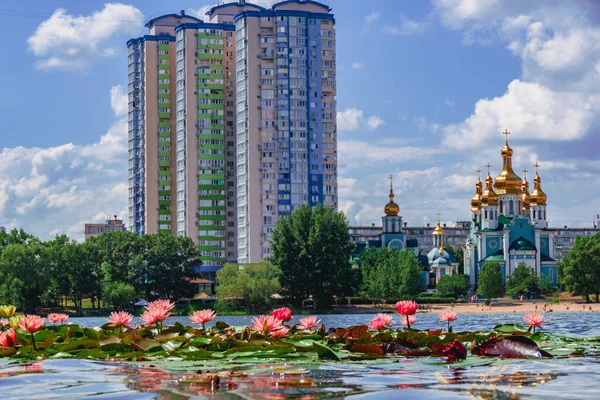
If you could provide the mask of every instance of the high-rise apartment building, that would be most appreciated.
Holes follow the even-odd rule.
[[[328,6],[311,0],[289,0],[274,4],[270,9],[248,10],[235,14],[236,42],[236,96],[238,263],[257,262],[270,254],[269,237],[279,217],[289,215],[293,209],[303,204],[337,207],[337,173],[335,45],[334,18]]]
[[[149,35],[128,41],[129,79],[129,230],[141,234],[163,232],[190,237],[200,245],[204,265],[202,269],[209,278],[225,261],[256,262],[269,254],[268,237],[279,216],[287,215],[300,204],[337,206],[337,171],[335,107],[335,43],[332,14],[327,6],[310,0],[289,0],[278,3],[269,9],[240,0],[211,8],[204,21],[181,13],[162,16],[148,21]]]

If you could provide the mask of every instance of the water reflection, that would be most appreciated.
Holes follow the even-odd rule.
[[[29,364],[5,366],[0,372],[0,398],[36,398],[72,399],[90,396],[115,399],[187,399],[192,397],[267,399],[313,399],[337,397],[378,398],[451,398],[518,399],[523,397],[550,398],[597,398],[595,388],[597,384],[595,359],[578,358],[542,361],[514,360],[505,365],[456,368],[435,365],[430,361],[413,359],[394,362],[390,360],[374,363],[317,364],[307,367],[290,364],[264,365],[241,365],[234,368],[210,371],[202,368],[194,372],[171,371],[159,366],[77,360],[48,360]]]

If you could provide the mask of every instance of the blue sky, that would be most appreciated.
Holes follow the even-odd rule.
[[[336,18],[340,189],[340,206],[354,224],[379,223],[387,193],[389,173],[394,175],[397,198],[404,220],[414,226],[433,220],[438,209],[446,223],[469,218],[469,202],[474,191],[475,169],[491,162],[494,177],[499,171],[503,129],[510,129],[516,171],[540,161],[544,189],[548,195],[550,226],[591,226],[592,215],[600,212],[600,175],[598,121],[600,90],[600,7],[593,1],[544,0],[523,2],[492,0],[329,0]],[[85,221],[100,221],[113,214],[126,215],[127,188],[126,119],[126,40],[144,34],[144,20],[183,9],[192,14],[202,14],[211,1],[187,1],[169,2],[149,0],[113,3],[91,0],[23,0],[0,8],[0,34],[12,40],[4,42],[4,53],[12,57],[0,65],[2,75],[0,105],[5,115],[0,144],[0,226],[20,227],[46,238],[61,232],[80,239]]]

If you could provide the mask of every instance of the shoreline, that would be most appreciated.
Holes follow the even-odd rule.
[[[489,307],[482,303],[457,303],[453,306],[450,304],[441,304],[421,305],[417,313],[425,313],[438,314],[444,311],[453,311],[460,314],[518,313],[553,312],[563,313],[576,312],[591,312],[600,311],[600,303],[588,303],[572,301],[562,301],[556,305],[549,302],[518,302],[496,303]],[[337,314],[357,314],[388,313],[394,311],[394,304],[381,305],[361,305],[339,306],[333,307]]]

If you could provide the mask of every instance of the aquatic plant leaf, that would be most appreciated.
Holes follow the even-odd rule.
[[[472,354],[477,354],[477,348],[481,355],[517,358],[540,358],[543,356],[547,357],[552,355],[542,351],[534,341],[524,336],[516,336],[512,335],[498,339],[492,339],[477,346],[477,345],[471,349]]]
[[[81,349],[98,348],[100,347],[99,342],[95,340],[85,337],[77,339],[73,340],[66,344],[61,344],[56,346],[56,350],[63,352],[68,352]]]
[[[500,324],[495,326],[494,326],[493,330],[497,332],[504,333],[526,332],[527,332],[527,328],[519,324]]]
[[[333,359],[338,361],[342,361],[341,360],[340,356],[329,347],[325,345],[321,344],[317,342],[314,342],[314,346],[319,357],[319,358],[324,359]]]
[[[34,334],[34,338],[36,342],[44,342],[46,339],[51,338],[58,338],[59,334],[56,332],[49,329],[44,329],[39,331]],[[26,335],[29,336],[29,334]]]
[[[89,328],[84,328],[84,334],[89,338],[94,340],[98,340],[100,339],[97,331],[93,329]]]
[[[373,344],[354,344],[348,349],[352,352],[355,352],[369,354],[374,354],[383,355],[384,351],[378,346]]]
[[[225,330],[225,329],[230,327],[230,325],[222,321],[217,321],[215,324],[215,328],[219,330]]]
[[[177,349],[182,345],[182,342],[180,341],[174,340],[170,340],[170,341],[163,343],[160,346],[166,351],[170,353],[174,352]]]
[[[130,345],[119,343],[107,343],[109,344],[104,344],[99,347],[103,351],[111,354],[118,353],[132,352],[135,351],[135,347],[134,347]]]

